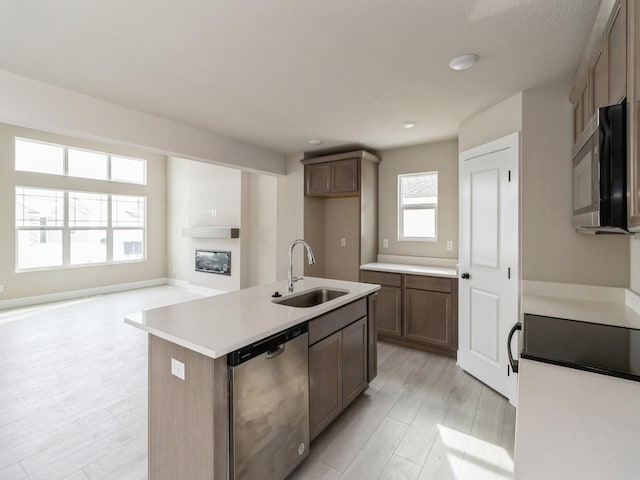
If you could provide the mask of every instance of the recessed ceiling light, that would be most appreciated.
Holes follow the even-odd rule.
[[[479,58],[477,54],[464,54],[466,55],[459,56],[451,60],[449,66],[451,69],[460,71],[469,69],[476,65]]]
[[[324,142],[320,139],[312,139],[308,140],[308,143],[312,145],[319,145],[323,143]]]
[[[411,121],[405,121],[403,122],[402,123],[402,127],[406,129],[409,129],[415,127],[416,123],[417,122]]]

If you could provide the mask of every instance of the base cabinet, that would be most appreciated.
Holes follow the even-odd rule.
[[[448,349],[453,348],[452,333],[453,328],[452,321],[452,295],[448,293],[434,292],[421,290],[405,289],[404,298],[405,311],[404,320],[405,337],[410,340],[428,345],[438,345]]]
[[[311,441],[320,433],[361,393],[367,388],[368,382],[376,375],[369,370],[370,354],[368,346],[371,342],[368,333],[368,319],[367,310],[369,302],[366,298],[309,322],[309,329],[309,391],[310,413],[310,435]]]
[[[310,438],[312,439],[338,416],[342,409],[342,332],[338,332],[313,345],[309,349],[309,381],[310,415]]]
[[[456,357],[458,344],[457,331],[457,279],[440,277],[369,271],[363,270],[361,274],[361,281],[383,285],[377,296],[377,332],[380,339]]]

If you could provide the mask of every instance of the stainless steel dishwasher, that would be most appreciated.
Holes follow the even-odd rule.
[[[229,376],[229,478],[235,480],[283,480],[308,455],[309,435],[308,350],[307,324],[294,327],[228,354]]]

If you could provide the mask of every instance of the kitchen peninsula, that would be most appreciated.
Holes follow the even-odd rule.
[[[287,287],[284,281],[128,315],[124,322],[149,332],[149,480],[187,478],[195,480],[227,478],[227,470],[237,478],[255,478],[255,464],[267,459],[268,466],[261,465],[264,478],[284,478],[294,467],[276,462],[273,448],[282,448],[282,434],[291,431],[290,419],[282,426],[282,415],[296,416],[286,401],[303,403],[306,442],[294,442],[296,462],[308,455],[308,443],[325,428],[365,389],[376,374],[375,298],[379,285],[307,277],[296,283],[295,293],[273,298],[274,292],[287,292]],[[293,400],[284,398],[272,417],[265,409],[265,404],[259,400],[254,385],[248,408],[254,410],[243,416],[234,395],[234,367],[252,346],[262,347],[262,357],[275,359],[269,365],[279,364],[283,367],[274,373],[262,368],[256,378],[273,380],[269,393],[304,384],[304,392]],[[234,435],[234,424],[251,425],[250,415],[261,418],[263,431],[252,437],[251,445],[239,444],[243,438],[239,432]],[[305,291],[330,293],[319,304],[307,307],[283,305],[304,297]],[[273,336],[287,331],[287,341],[295,337],[300,348],[275,337],[282,344],[275,348],[263,347]],[[233,450],[241,447],[252,461],[238,461],[241,455]],[[295,377],[305,381],[293,381],[292,365],[301,368]],[[257,365],[257,357],[241,365]],[[303,352],[300,357],[288,357],[297,350]],[[284,358],[298,358],[292,363]],[[267,436],[281,435],[275,440]]]

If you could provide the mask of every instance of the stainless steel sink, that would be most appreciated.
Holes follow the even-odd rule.
[[[312,307],[326,302],[347,294],[350,292],[346,291],[336,290],[324,288],[319,288],[291,295],[290,295],[278,300],[273,300],[273,302],[282,305],[303,308]]]

